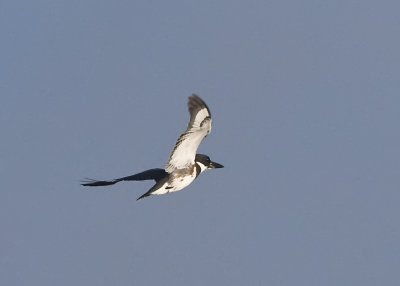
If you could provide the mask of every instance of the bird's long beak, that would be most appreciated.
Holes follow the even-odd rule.
[[[209,165],[209,168],[213,169],[216,168],[221,168],[225,167],[221,164],[214,162],[211,161]]]

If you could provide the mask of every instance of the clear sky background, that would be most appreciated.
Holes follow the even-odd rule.
[[[116,1],[4,1],[0,2],[0,231],[0,284],[9,286],[32,285],[297,285],[399,285],[400,245],[400,131],[400,6],[399,1]],[[213,132],[198,149],[227,167],[204,174],[184,191],[170,195],[153,197],[136,202],[136,198],[152,187],[152,182],[131,182],[103,188],[83,188],[78,181],[85,177],[109,179],[164,165],[178,137],[188,123],[187,98],[194,91],[209,104],[213,117]]]

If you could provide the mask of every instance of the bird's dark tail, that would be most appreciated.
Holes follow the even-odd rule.
[[[150,196],[150,193],[146,193],[137,198],[137,201],[146,197]]]
[[[168,176],[169,175],[165,176],[161,179],[152,187],[145,193],[136,199],[138,200],[142,199],[151,195],[157,190],[165,184],[168,180]]]

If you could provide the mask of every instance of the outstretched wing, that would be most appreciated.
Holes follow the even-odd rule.
[[[205,102],[197,95],[194,94],[189,97],[188,106],[190,117],[190,121],[186,130],[178,139],[169,159],[166,170],[169,174],[176,169],[181,169],[186,167],[191,164],[194,164],[195,156],[198,148],[203,139],[211,132],[212,124],[211,114],[209,109]]]
[[[167,176],[168,174],[164,169],[156,168],[155,169],[151,169],[137,174],[120,178],[107,181],[100,181],[94,180],[89,178],[84,180],[81,185],[84,186],[105,186],[112,185],[118,182],[123,181],[135,181],[150,180],[154,180],[157,182],[161,180]]]

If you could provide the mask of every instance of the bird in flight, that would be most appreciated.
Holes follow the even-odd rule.
[[[82,183],[83,186],[88,186],[92,187],[113,185],[121,181],[132,181],[155,180],[155,185],[137,199],[138,200],[151,195],[160,195],[179,191],[183,189],[193,182],[201,173],[209,169],[222,168],[225,166],[210,160],[209,156],[201,154],[197,154],[197,149],[205,137],[211,132],[212,126],[212,122],[210,110],[204,101],[198,95],[194,94],[188,99],[188,108],[190,115],[190,120],[186,131],[180,135],[173,149],[165,169],[157,168],[144,171],[140,173],[107,181],[99,181],[91,179],[85,179]]]

